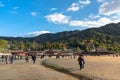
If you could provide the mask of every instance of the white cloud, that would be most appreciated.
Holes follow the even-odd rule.
[[[100,15],[99,14],[95,15],[91,14],[89,17],[89,18],[82,20],[70,20],[70,17],[64,15],[59,13],[54,13],[56,14],[52,14],[45,17],[48,21],[50,21],[54,23],[63,24],[68,24],[70,26],[85,27],[89,28],[94,27],[100,27],[107,24],[112,23],[116,23],[120,22],[120,17],[116,16],[116,15],[109,17],[104,17],[106,16],[103,17]]]
[[[8,11],[12,14],[18,15],[16,14],[18,14],[17,10],[21,7],[17,6],[12,7],[12,10]]]
[[[87,5],[91,3],[91,1],[89,0],[79,0],[79,3],[82,5]]]
[[[40,13],[37,12],[31,12],[32,17],[33,16],[38,16],[36,15]]]
[[[85,27],[89,27],[87,28],[94,27],[98,27],[111,23],[116,23],[120,22],[120,4],[119,6],[120,0],[98,0],[96,1],[101,2],[101,4],[99,9],[99,13],[97,14],[92,14],[92,13],[88,16],[90,17],[85,20],[72,20],[69,22],[69,26],[77,26],[82,27],[80,26]]]
[[[90,13],[89,18],[94,19],[102,17],[101,16],[97,14],[98,15],[91,14]]]
[[[80,1],[76,3],[72,3],[72,5],[66,10],[71,11],[77,11],[81,9],[79,8],[85,8],[83,7],[91,3],[91,1],[89,0],[78,0]]]
[[[63,24],[67,24],[69,21],[69,16],[64,15],[60,13],[56,13],[49,15],[45,16],[45,18],[49,21],[53,22],[54,23]]]
[[[44,34],[48,33],[52,33],[49,31],[34,31],[36,32],[31,32],[24,36],[25,37],[33,37]]]
[[[51,8],[50,11],[58,10],[57,9],[57,8]]]
[[[103,15],[107,15],[108,16],[114,14],[118,14],[119,16],[120,12],[120,0],[111,0],[108,2],[103,2],[101,6],[100,5],[99,13]]]
[[[71,11],[77,11],[81,8],[80,7],[78,3],[72,3],[72,5],[66,10]]]
[[[20,8],[19,6],[15,6],[14,8],[13,6],[13,10],[16,10]]]
[[[0,3],[0,7],[4,7],[5,6],[1,1]]]
[[[120,19],[120,16],[118,15],[114,15],[110,17],[113,19]]]
[[[87,28],[94,27],[100,27],[98,26],[102,24],[99,24],[95,21],[84,21],[74,20],[69,22],[71,23],[68,25],[73,26],[78,26],[82,27],[80,26],[85,27],[89,27]]]
[[[100,13],[96,14],[91,13],[88,18],[87,18],[83,20],[70,20],[70,16],[67,16],[60,13],[57,13],[45,16],[45,17],[47,20],[57,24],[68,24],[70,26],[85,27],[91,28],[92,27],[98,27],[111,23],[116,23],[120,22],[120,4],[119,6],[120,0],[97,0],[98,2],[102,2],[99,4],[101,4],[99,10],[99,12]],[[87,5],[91,3],[91,1],[89,0],[79,0],[79,2],[77,3],[72,3],[72,5],[66,10],[71,11],[76,11],[80,10],[80,9],[85,7]]]
[[[69,25],[72,26],[76,26],[89,27],[87,28],[94,27],[98,27],[102,26],[106,24],[113,23],[118,23],[120,20],[120,19],[112,20],[108,18],[104,17],[100,18],[96,21],[94,20],[85,20],[81,21],[83,20],[79,21],[81,20],[76,20],[70,21]]]
[[[96,0],[99,2],[104,2],[106,0]]]

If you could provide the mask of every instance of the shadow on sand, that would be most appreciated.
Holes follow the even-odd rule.
[[[89,77],[78,74],[72,73],[71,72],[70,70],[73,70],[76,70],[72,68],[69,68],[71,69],[69,70],[68,70],[62,67],[59,67],[55,65],[48,63],[47,62],[45,59],[43,62],[42,60],[42,65],[43,65],[48,68],[50,68],[59,72],[61,72],[69,75],[79,79],[80,80],[94,80],[90,78]]]

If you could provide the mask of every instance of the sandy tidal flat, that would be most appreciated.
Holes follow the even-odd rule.
[[[79,68],[78,62],[76,57],[76,59],[67,58],[59,59],[52,58],[47,60],[49,63],[54,64],[56,65],[64,68],[67,69],[73,73],[78,74],[84,75],[90,77],[95,80],[120,80],[120,57],[104,56],[87,56],[87,57],[85,56],[84,58],[86,63],[85,66],[85,68],[84,69],[80,71]]]
[[[31,60],[30,63],[25,63],[25,61],[23,60],[14,61],[14,63],[12,64],[6,64],[2,62],[1,64],[0,62],[0,80],[78,80],[78,79],[68,75],[61,73],[45,67],[42,65],[41,64],[41,60],[39,59],[37,59],[37,63],[35,64],[31,63],[33,62]]]

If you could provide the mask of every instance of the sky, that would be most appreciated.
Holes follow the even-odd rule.
[[[64,31],[83,30],[89,28],[98,27],[111,23],[116,23],[120,22],[120,0],[0,0],[0,36],[15,37],[33,37],[41,34],[50,33],[55,33]]]

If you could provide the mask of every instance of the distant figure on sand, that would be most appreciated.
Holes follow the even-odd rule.
[[[29,55],[25,55],[25,59],[26,61],[24,62],[29,62]]]
[[[14,58],[13,55],[10,55],[9,57],[10,61],[10,64],[14,64],[13,63]]]
[[[6,64],[8,64],[8,56],[6,54],[5,59]]]
[[[36,59],[36,55],[32,55],[31,58],[32,56],[33,64],[35,64]]]
[[[84,62],[83,55],[79,55],[78,60],[80,68],[80,70],[84,68],[85,60]]]
[[[2,62],[4,62],[4,56],[3,55],[1,56]]]
[[[39,56],[41,57],[40,58],[42,59],[46,56],[43,54]]]

